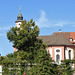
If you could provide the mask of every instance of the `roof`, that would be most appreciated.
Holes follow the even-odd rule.
[[[55,35],[62,34],[63,35],[68,39],[73,38],[71,39],[75,40],[75,32],[64,32],[58,33],[60,32],[56,32],[51,35]]]
[[[37,38],[44,40],[42,41],[48,45],[74,45],[68,40],[70,39],[70,35],[75,36],[69,33],[71,32],[66,32],[58,33],[60,32],[56,32],[51,35],[47,36],[40,36]],[[74,31],[74,33],[75,33],[75,32]]]
[[[46,43],[50,41],[50,36],[39,36],[38,38],[43,40],[44,43]]]
[[[74,41],[75,39],[75,32],[70,32],[70,39],[71,37]]]
[[[69,41],[70,36],[70,32],[64,32],[58,33],[60,32],[55,32],[51,35],[56,35],[60,34],[65,36],[63,37],[66,37]]]
[[[17,17],[23,17],[20,11]]]
[[[20,11],[17,17],[17,20],[14,22],[19,22],[23,21],[23,17]]]

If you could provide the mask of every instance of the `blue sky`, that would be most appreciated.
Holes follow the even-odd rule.
[[[12,42],[11,44],[7,38],[6,34],[11,27],[15,26],[15,22],[17,18],[17,14],[18,16],[20,5],[21,7],[21,12],[24,18],[24,19],[29,20],[32,18],[33,18],[33,19],[39,27],[40,29],[40,35],[50,35],[54,32],[58,32],[60,28],[62,31],[63,32],[75,32],[75,0],[1,0],[0,3],[0,54],[4,56],[9,53],[13,52]]]

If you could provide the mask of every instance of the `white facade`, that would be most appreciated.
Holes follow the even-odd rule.
[[[19,29],[22,22],[17,22],[16,25],[17,29],[18,27]]]
[[[2,75],[2,66],[0,64],[0,75]]]
[[[66,48],[65,53],[66,59],[69,59],[69,51],[71,51],[71,59],[75,58],[74,57],[73,53],[74,55],[74,53],[72,48]]]
[[[52,48],[50,48],[49,52],[52,58]]]
[[[55,48],[55,61],[58,62],[57,64],[61,64],[62,56],[61,48]],[[57,55],[59,55],[59,60],[57,61]],[[59,50],[59,52],[56,51]]]

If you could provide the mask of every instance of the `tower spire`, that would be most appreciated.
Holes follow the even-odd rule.
[[[18,13],[17,20],[14,22],[22,22],[23,21],[23,17],[21,13],[21,5],[19,9],[19,15]]]
[[[19,12],[20,14],[21,12],[21,7],[20,5]]]

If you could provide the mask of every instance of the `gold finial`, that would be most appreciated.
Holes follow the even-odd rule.
[[[19,12],[21,12],[21,7],[20,5]]]

